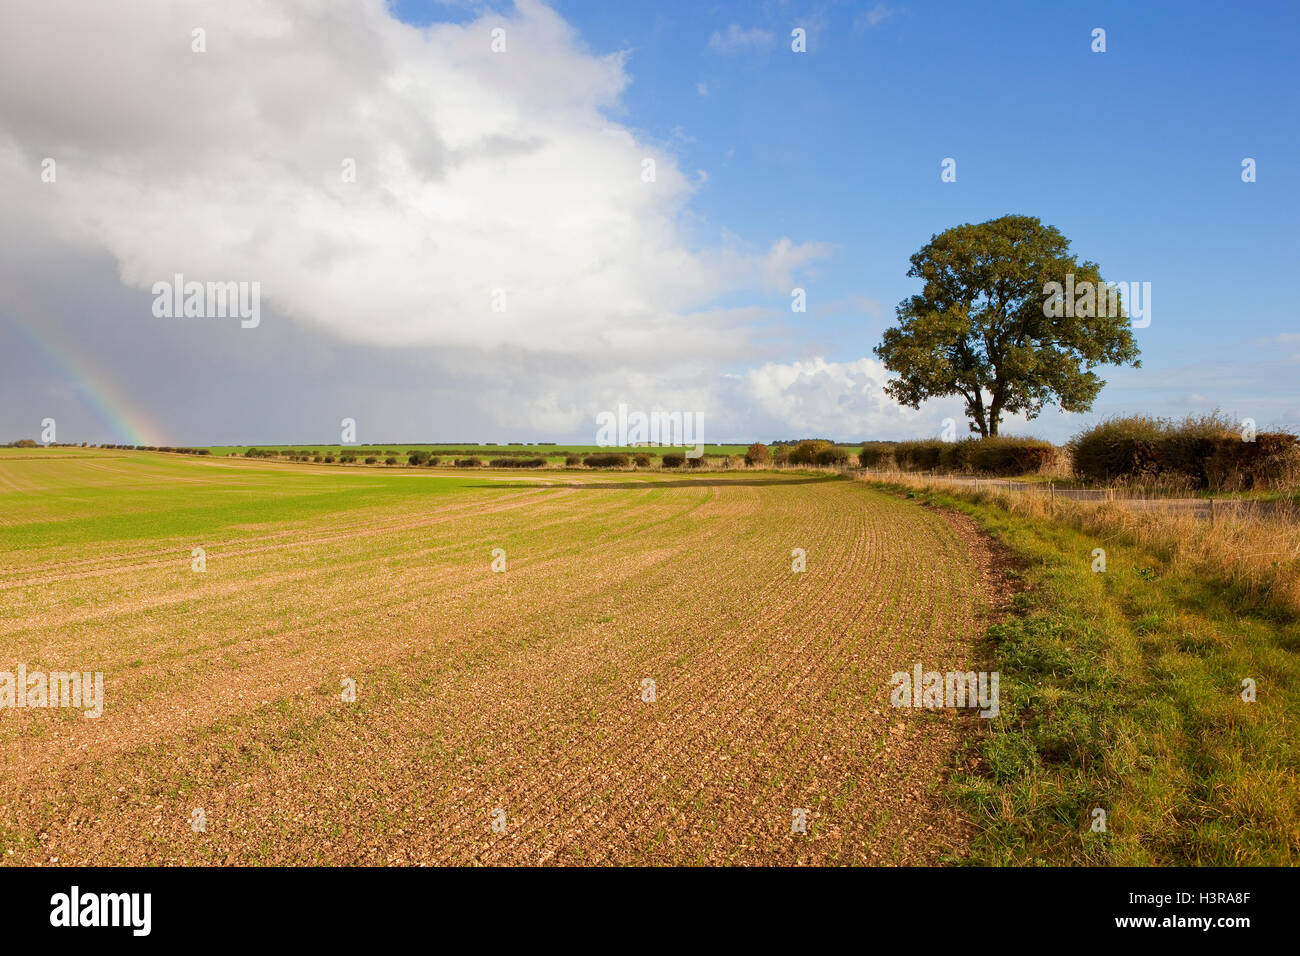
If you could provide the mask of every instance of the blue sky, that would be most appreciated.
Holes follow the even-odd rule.
[[[241,20],[227,6],[182,0],[69,23],[37,3],[0,38],[0,192],[11,221],[0,229],[0,344],[11,363],[0,385],[0,428],[19,437],[47,414],[58,416],[68,440],[126,440],[119,418],[168,443],[331,441],[341,415],[360,416],[376,440],[589,440],[595,413],[616,405],[707,410],[717,441],[824,435],[844,439],[932,435],[961,403],[939,400],[914,415],[882,404],[873,350],[898,301],[916,291],[907,259],[937,231],[1010,213],[1034,215],[1059,228],[1108,280],[1151,283],[1152,325],[1136,331],[1144,368],[1104,371],[1109,383],[1089,416],[1045,415],[1007,428],[1062,440],[1093,419],[1120,411],[1175,416],[1215,409],[1294,429],[1300,425],[1300,329],[1291,289],[1300,205],[1295,3],[832,3],[577,2],[473,4],[370,0],[323,9],[299,0],[272,0]],[[180,272],[262,282],[266,316],[256,334],[210,323],[161,323],[150,315],[150,280]],[[483,290],[500,282],[535,293],[510,322],[476,312]],[[162,10],[210,28],[212,53],[190,57]],[[621,168],[645,153],[660,158],[660,192],[646,193]],[[318,178],[357,154],[364,174],[352,194]],[[22,79],[54,50],[76,66],[40,85]],[[32,187],[41,157],[65,159],[58,187]],[[492,59],[485,34],[498,23],[510,29],[509,57]],[[809,312],[791,315],[788,289],[806,288]],[[790,51],[793,28],[807,30],[807,53]],[[956,159],[957,182],[940,182],[943,158]],[[1257,182],[1241,182],[1242,158],[1257,161]],[[1093,29],[1105,29],[1106,52],[1092,52]],[[570,300],[536,301],[567,287]]]
[[[936,231],[1013,212],[1034,215],[1064,231],[1076,252],[1101,264],[1106,279],[1153,283],[1153,324],[1139,333],[1145,371],[1115,372],[1100,404],[1169,415],[1216,405],[1251,415],[1253,368],[1281,361],[1297,370],[1271,339],[1300,330],[1294,290],[1300,214],[1300,75],[1294,46],[1300,33],[1300,3],[1146,3],[616,3],[567,1],[554,5],[596,52],[629,51],[622,118],[679,154],[683,168],[709,174],[690,204],[706,229],[834,243],[837,251],[806,284],[814,306],[868,297],[883,307],[879,315],[840,311],[814,319],[828,358],[845,361],[869,354],[899,301],[916,290],[905,275],[908,257]],[[394,7],[405,20],[456,17],[455,7],[406,1]],[[1241,366],[1240,386],[1222,390],[1196,380],[1198,364],[1222,374],[1229,363]],[[733,25],[756,42],[723,51],[708,42],[715,32],[726,38]],[[790,30],[801,25],[811,34],[807,55],[790,52]],[[1268,406],[1275,417],[1295,416],[1300,394],[1293,390],[1282,407]],[[940,163],[945,156],[957,159],[957,182],[940,183]],[[1258,180],[1244,185],[1240,176],[1243,157],[1257,160]],[[1092,52],[1092,30],[1106,29],[1106,52]]]

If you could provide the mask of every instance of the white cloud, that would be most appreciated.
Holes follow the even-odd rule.
[[[1300,333],[1281,333],[1269,339],[1265,339],[1262,344],[1269,346],[1291,346],[1300,342]],[[1291,353],[1286,360],[1290,362],[1300,362],[1300,353]]]
[[[708,86],[705,82],[701,81],[696,83],[696,91],[699,96],[706,97],[711,93]]]
[[[744,28],[733,22],[725,31],[714,31],[709,38],[708,46],[711,50],[721,53],[735,53],[752,50],[762,51],[772,48],[775,43],[775,37],[773,33],[758,27]]]
[[[954,417],[960,434],[967,428],[959,399],[932,400],[916,410],[898,406],[882,389],[890,374],[873,358],[838,363],[819,356],[787,363],[770,362],[722,376],[701,375],[699,362],[667,370],[639,371],[594,366],[567,380],[548,380],[528,374],[509,357],[503,358],[496,384],[486,377],[472,388],[476,395],[489,394],[491,400],[513,408],[511,424],[570,435],[595,437],[595,414],[626,402],[630,409],[701,412],[706,442],[805,437],[827,437],[836,439],[934,437],[942,431],[944,417]]]
[[[870,437],[898,438],[939,434],[944,416],[953,416],[961,422],[960,407],[953,401],[929,402],[918,411],[899,406],[882,391],[889,376],[882,364],[868,357],[839,364],[819,357],[790,363],[768,363],[749,370],[737,379],[738,391],[752,409],[753,420],[779,437],[827,437],[842,440]]]
[[[855,30],[860,32],[866,29],[874,28],[897,14],[899,9],[889,7],[883,3],[877,3],[873,8],[858,15],[855,19],[854,24]]]
[[[712,305],[735,294],[785,285],[826,247],[781,239],[767,250],[730,238],[699,249],[685,240],[682,213],[701,179],[683,173],[674,156],[606,117],[628,82],[622,54],[594,55],[555,12],[534,0],[521,0],[513,14],[420,29],[395,21],[380,0],[325,4],[304,0],[237,0],[217,6],[184,0],[136,0],[122,6],[47,1],[4,5],[0,27],[0,203],[72,242],[102,247],[116,260],[124,284],[142,290],[179,272],[192,279],[260,280],[265,323],[276,309],[348,339],[374,344],[626,354],[648,364],[681,355],[741,356],[748,351],[743,325]],[[56,184],[39,185],[40,160],[47,155],[58,161]],[[191,53],[191,29],[200,24],[207,32],[207,53]],[[725,42],[759,43],[761,31],[732,31]],[[506,29],[507,52],[492,53],[490,30]],[[491,311],[494,289],[505,289],[506,313]],[[356,183],[342,182],[341,163],[356,161]],[[643,159],[655,159],[655,183],[642,182]]]
[[[691,196],[709,177],[682,171],[674,155],[611,119],[628,80],[622,55],[594,55],[550,8],[525,0],[510,14],[417,29],[391,19],[382,0],[323,5],[309,0],[235,0],[220,6],[182,0],[140,0],[115,7],[48,0],[0,7],[0,235],[13,249],[66,246],[68,264],[111,258],[127,291],[115,298],[117,310],[139,296],[140,315],[121,325],[122,371],[153,397],[185,389],[172,368],[149,366],[150,344],[161,334],[148,310],[150,285],[179,272],[194,280],[256,280],[262,283],[262,328],[219,340],[240,397],[251,388],[277,407],[273,424],[287,433],[321,417],[338,421],[330,402],[346,401],[370,422],[422,421],[445,437],[469,427],[508,430],[512,436],[594,434],[595,414],[625,401],[634,408],[703,411],[710,439],[934,434],[943,416],[899,408],[881,392],[886,371],[872,359],[755,364],[798,347],[787,296],[833,247],[823,242],[722,234],[707,248],[688,243]],[[327,368],[386,368],[392,390],[361,379],[293,378],[303,354],[327,355]],[[0,307],[22,311],[32,294],[18,269],[0,272]],[[771,45],[770,33],[733,26],[709,45],[727,51]],[[183,398],[172,397],[157,409],[177,442],[189,441]],[[243,401],[227,422],[205,411],[206,429],[258,434]],[[264,346],[281,375],[264,383],[261,364],[237,356]],[[164,332],[171,355],[188,346],[188,336],[172,324]],[[864,296],[815,307],[879,310]],[[57,183],[40,184],[41,159],[57,160]],[[207,53],[190,52],[190,30],[207,29]],[[491,28],[506,29],[507,52],[491,53]],[[294,403],[274,399],[309,385],[315,398]],[[507,313],[490,311],[494,288],[506,289]],[[356,159],[356,183],[341,181],[343,159]],[[656,182],[641,182],[642,160],[655,159]],[[335,398],[346,381],[356,394]]]

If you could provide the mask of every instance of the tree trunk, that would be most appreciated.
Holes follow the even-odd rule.
[[[989,434],[986,414],[983,403],[982,391],[977,388],[975,395],[974,407],[975,419],[978,426],[981,437],[988,437]]]
[[[986,437],[996,437],[998,433],[998,429],[1003,401],[1002,395],[995,393],[992,397],[988,412],[989,424],[989,430]]]

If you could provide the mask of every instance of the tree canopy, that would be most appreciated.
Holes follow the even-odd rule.
[[[1092,369],[1104,364],[1140,366],[1139,354],[1118,289],[1103,283],[1098,265],[1069,254],[1069,242],[1054,226],[1045,226],[1035,217],[1010,215],[977,224],[965,224],[943,231],[912,256],[908,276],[923,279],[923,291],[902,301],[896,310],[898,326],[887,329],[874,352],[897,377],[885,389],[902,404],[915,408],[930,397],[963,395],[972,433],[994,436],[1004,415],[1022,413],[1032,420],[1050,402],[1071,413],[1087,411],[1105,383]]]

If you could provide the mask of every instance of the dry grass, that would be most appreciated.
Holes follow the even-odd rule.
[[[1220,509],[1213,522],[1200,519],[1191,514],[1159,510],[1136,510],[1115,502],[1085,501],[1002,490],[994,483],[977,489],[957,489],[941,479],[899,473],[887,476],[890,483],[928,490],[945,491],[974,501],[992,502],[1016,515],[1057,522],[1094,536],[1100,544],[1117,538],[1167,559],[1175,570],[1215,578],[1261,600],[1300,614],[1300,522],[1252,506],[1250,502]],[[860,480],[875,481],[874,476],[862,475]]]

